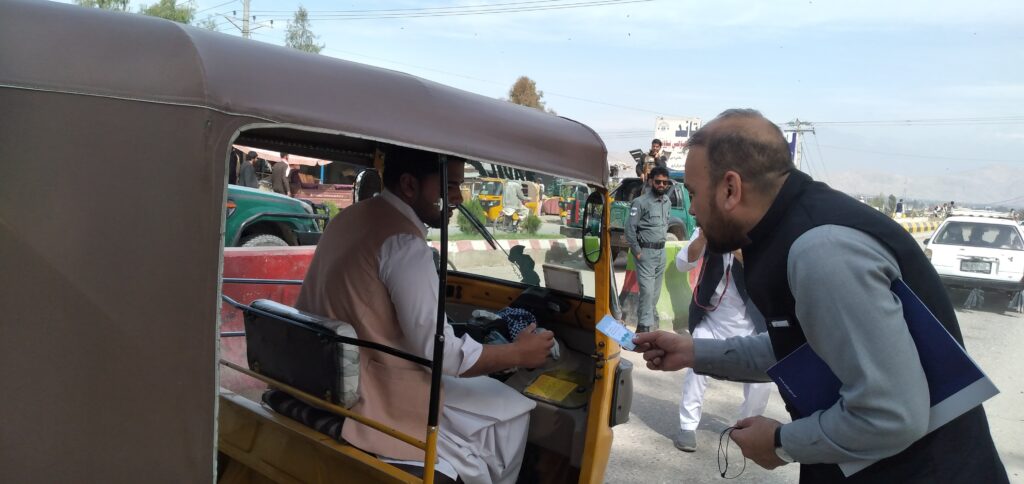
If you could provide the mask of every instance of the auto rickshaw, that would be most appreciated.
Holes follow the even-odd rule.
[[[0,135],[0,157],[6,168],[0,207],[0,307],[4,311],[0,375],[7,391],[0,403],[5,439],[0,439],[0,482],[13,482],[433,482],[440,409],[442,344],[427,359],[340,332],[345,323],[294,312],[286,301],[302,278],[225,277],[245,250],[223,248],[227,169],[233,143],[371,169],[378,148],[397,145],[430,151],[441,166],[456,157],[545,172],[586,183],[592,190],[584,205],[583,269],[571,270],[590,290],[577,294],[543,281],[532,284],[450,269],[446,227],[440,235],[437,338],[441,338],[445,315],[463,322],[477,309],[494,310],[514,304],[529,308],[562,343],[562,358],[534,371],[518,370],[503,383],[535,397],[528,447],[536,458],[523,468],[535,478],[558,482],[603,483],[614,426],[625,421],[631,404],[630,367],[617,344],[594,329],[597,321],[617,309],[609,252],[606,147],[593,131],[580,123],[392,71],[234,37],[155,18],[49,2],[12,0],[0,3],[0,101],[5,114]],[[324,355],[351,355],[353,347],[381,350],[419,364],[432,378],[430,398],[414,404],[430,409],[422,432],[404,433],[345,408],[342,395],[313,388],[358,388],[337,359],[314,360]],[[325,429],[267,404],[265,387],[332,419],[354,419],[424,451],[418,474],[338,439]],[[296,353],[259,324],[317,345],[324,353]],[[332,363],[307,367],[328,375],[308,381],[276,372],[312,361]],[[258,255],[298,260],[311,249],[297,247]],[[259,270],[300,270],[293,264],[260,263]],[[269,301],[255,301],[238,295],[264,289]],[[247,76],[274,64],[277,76]],[[231,388],[238,378],[260,388]],[[227,315],[245,312],[245,325]],[[556,390],[536,382],[545,374]],[[54,32],[74,42],[54,42]]]
[[[559,188],[560,204],[559,202],[561,224],[579,228],[582,226],[582,211],[583,205],[589,193],[589,187],[583,183],[571,181],[565,181],[560,184]]]

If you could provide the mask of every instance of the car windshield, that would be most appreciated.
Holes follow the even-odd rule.
[[[1016,250],[1024,250],[1024,242],[1016,228],[1008,225],[972,222],[949,222],[935,238],[934,243],[946,245],[955,245],[986,248]]]

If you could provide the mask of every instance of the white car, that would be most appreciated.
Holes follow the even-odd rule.
[[[966,216],[951,216],[942,223],[932,238],[925,241],[925,252],[945,285],[955,288],[993,290],[1010,294],[1024,290],[1024,228],[1008,216],[987,212]]]

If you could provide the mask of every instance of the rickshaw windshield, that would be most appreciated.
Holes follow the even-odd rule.
[[[502,193],[502,183],[495,181],[484,182],[479,194],[484,195],[491,195],[500,196]]]

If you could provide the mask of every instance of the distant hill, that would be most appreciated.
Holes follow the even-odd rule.
[[[983,205],[990,204],[998,204],[1017,207],[1024,207],[1024,167],[1001,165],[990,165],[982,169],[945,174],[941,173],[930,174],[926,173],[911,177],[874,172],[851,171],[834,174],[826,181],[835,188],[847,193],[868,195],[887,194],[916,199],[950,201],[955,199],[958,203]]]

